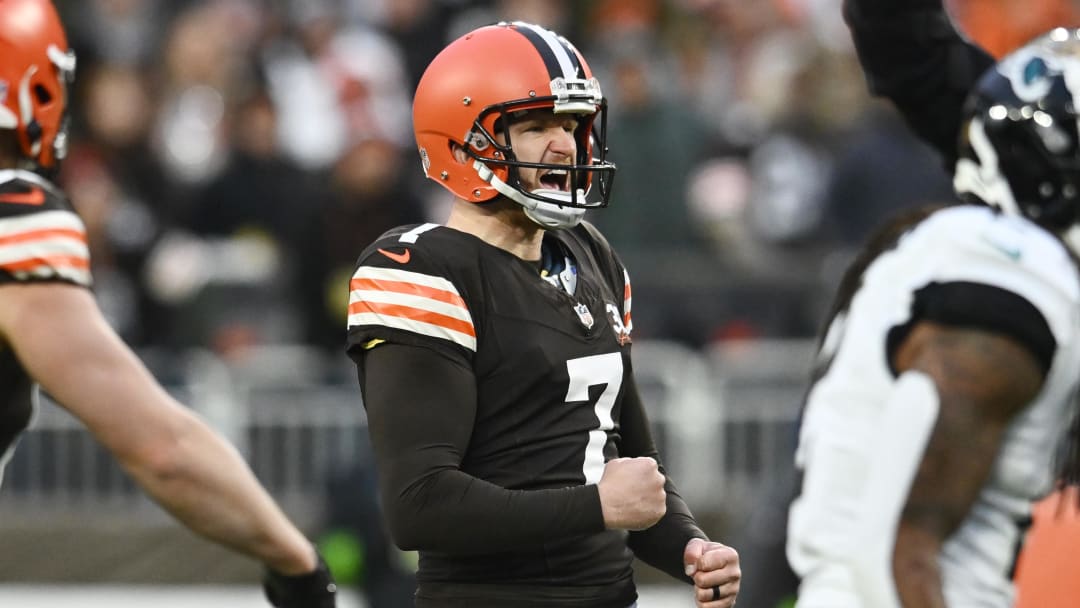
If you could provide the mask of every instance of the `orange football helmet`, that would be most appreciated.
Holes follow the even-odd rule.
[[[577,224],[587,208],[607,206],[616,166],[606,160],[606,103],[598,82],[579,51],[564,38],[542,27],[521,22],[505,22],[474,30],[451,43],[436,56],[421,78],[414,98],[413,117],[415,135],[425,174],[462,199],[481,204],[502,195],[522,205],[531,219],[546,228],[560,228]],[[577,158],[572,166],[524,162],[517,159],[508,134],[499,129],[508,124],[513,112],[550,107],[555,114],[575,114],[579,119],[576,132]],[[568,191],[544,188],[527,191],[518,176],[518,167],[565,170],[569,173]],[[451,150],[454,144],[461,146],[472,159],[472,163],[458,163]],[[507,139],[500,144],[494,136],[501,131]],[[599,194],[590,192],[595,184]]]
[[[24,160],[30,170],[51,171],[66,154],[68,86],[74,78],[75,54],[69,49],[65,32],[55,8],[49,0],[0,0],[0,128],[15,130]]]

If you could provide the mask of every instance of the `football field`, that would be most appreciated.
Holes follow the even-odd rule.
[[[144,608],[151,606],[158,608],[268,608],[259,588],[248,586],[174,586],[58,585],[28,585],[0,584],[0,606],[8,608]],[[690,586],[654,586],[640,588],[638,608],[685,608],[693,606]],[[366,604],[354,592],[344,591],[338,603],[338,608],[366,608]]]

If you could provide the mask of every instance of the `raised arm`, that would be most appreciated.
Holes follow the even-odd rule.
[[[914,132],[940,152],[950,170],[955,163],[962,110],[967,94],[982,73],[994,63],[994,59],[981,48],[964,38],[954,27],[940,0],[844,0],[843,10],[871,93],[890,100],[901,113]]]

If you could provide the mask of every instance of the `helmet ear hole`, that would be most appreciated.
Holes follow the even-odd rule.
[[[36,100],[39,105],[47,105],[53,100],[53,96],[43,85],[38,84],[33,87],[33,93],[35,96]]]
[[[469,156],[463,145],[453,141],[448,141],[448,146],[451,156],[460,164],[467,164],[469,161]]]

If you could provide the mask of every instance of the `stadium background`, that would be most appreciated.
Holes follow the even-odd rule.
[[[840,272],[872,225],[896,209],[950,198],[948,180],[935,156],[908,134],[891,110],[869,99],[840,16],[839,0],[58,0],[79,63],[72,104],[72,149],[58,178],[88,225],[97,295],[110,321],[167,385],[237,443],[275,495],[334,558],[340,576],[368,606],[396,606],[408,585],[412,558],[389,547],[378,523],[366,453],[362,407],[341,347],[348,274],[361,247],[392,225],[443,218],[446,193],[422,179],[409,127],[411,93],[425,65],[445,43],[472,27],[508,18],[546,24],[574,41],[587,57],[610,100],[610,156],[620,167],[611,208],[591,214],[629,265],[635,289],[635,354],[668,464],[710,533],[743,549],[748,589],[785,584],[775,553],[790,474],[792,427],[819,320]],[[0,606],[257,605],[257,568],[181,531],[139,494],[71,419],[47,403],[9,470],[0,504]],[[949,0],[949,8],[965,31],[999,55],[1051,25],[1080,24],[1076,5],[1066,0]],[[689,594],[643,566],[643,607],[690,605]]]

